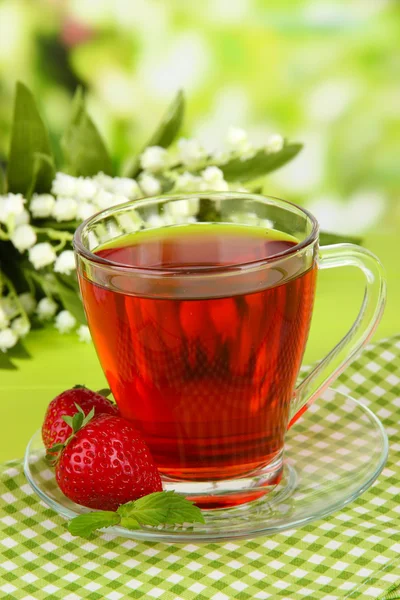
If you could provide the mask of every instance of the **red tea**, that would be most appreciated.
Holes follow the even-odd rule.
[[[143,231],[117,240],[117,244],[105,246],[96,252],[101,257],[125,266],[172,270],[164,283],[174,292],[171,297],[157,297],[157,293],[139,296],[132,292],[128,280],[136,275],[118,274],[118,290],[92,283],[81,273],[80,282],[89,325],[102,366],[123,416],[131,420],[142,433],[160,470],[171,477],[192,480],[222,480],[247,474],[267,464],[277,456],[282,448],[288,420],[289,407],[307,339],[312,312],[316,272],[315,264],[298,277],[285,270],[278,285],[263,277],[248,291],[244,278],[242,288],[233,295],[227,295],[224,275],[212,283],[206,297],[187,296],[183,277],[176,277],[177,273],[203,273],[213,267],[235,265],[265,259],[289,250],[297,243],[294,238],[278,232],[250,226],[194,224]],[[163,280],[158,279],[156,290],[162,296]]]

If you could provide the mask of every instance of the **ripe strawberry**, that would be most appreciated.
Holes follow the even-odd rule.
[[[77,411],[77,405],[80,406],[86,416],[93,407],[95,410],[95,415],[106,414],[119,416],[118,408],[105,397],[80,385],[73,388],[65,391],[52,400],[47,409],[42,429],[42,439],[47,450],[56,444],[63,444],[72,433],[71,427],[63,420],[63,416],[73,416]]]
[[[67,497],[77,503],[90,508],[113,511],[117,509],[120,505],[154,492],[163,490],[160,476],[144,440],[130,422],[120,417],[106,415],[102,415],[90,421],[76,432],[61,452],[56,467],[56,479],[61,490]]]

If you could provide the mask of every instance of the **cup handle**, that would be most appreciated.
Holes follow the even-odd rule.
[[[328,269],[347,266],[357,267],[364,273],[366,282],[364,297],[360,311],[354,323],[349,331],[330,353],[322,360],[296,388],[291,406],[289,428],[300,417],[307,408],[345,369],[367,343],[377,327],[384,308],[386,295],[386,283],[382,265],[376,256],[364,248],[351,244],[339,244],[321,247],[319,251],[319,269]]]

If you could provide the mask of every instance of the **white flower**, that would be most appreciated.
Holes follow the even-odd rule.
[[[65,197],[61,197],[56,200],[52,213],[55,219],[59,222],[72,220],[76,217],[77,213],[77,202],[73,198]]]
[[[56,303],[50,298],[45,297],[39,301],[36,312],[37,312],[39,319],[44,320],[48,319],[54,316],[56,312],[58,307]]]
[[[229,186],[227,182],[223,179],[219,180],[217,179],[213,181],[205,181],[201,184],[200,189],[202,191],[227,191],[229,190]]]
[[[37,237],[35,232],[31,225],[25,224],[26,225],[21,225],[16,228],[11,236],[11,240],[15,248],[21,253],[30,248],[36,243]]]
[[[0,331],[0,350],[4,352],[9,349],[15,346],[18,340],[18,339],[15,333],[9,328],[7,328]]]
[[[19,312],[19,308],[14,298],[9,296],[0,299],[0,303],[1,307],[5,314],[8,319],[12,318],[15,315]]]
[[[129,200],[126,196],[115,194],[113,196],[112,202],[112,206],[116,206],[120,204],[123,204],[129,202]]]
[[[0,196],[0,223],[7,223],[10,216],[17,217],[23,213],[24,209],[25,198],[20,194],[14,194],[10,193],[4,196]]]
[[[35,268],[36,269],[40,269],[45,266],[52,264],[56,259],[56,254],[51,244],[47,242],[43,242],[35,245],[29,251],[29,259]]]
[[[104,190],[100,190],[96,195],[95,200],[96,203],[99,208],[104,209],[128,202],[130,200],[125,196],[119,195],[108,192]]]
[[[98,184],[99,188],[101,188],[107,191],[113,191],[114,183],[114,178],[111,177],[107,175],[102,172],[99,172],[98,174],[93,177],[94,181]]]
[[[77,333],[80,341],[83,342],[88,343],[92,340],[89,328],[85,325],[82,325],[78,328]]]
[[[89,231],[88,236],[89,247],[91,251],[92,251],[99,246],[99,241],[96,235],[93,231]]]
[[[118,215],[116,215],[116,219],[119,225],[123,231],[128,232],[133,232],[139,230],[143,225],[143,220],[136,211],[133,210],[128,212],[124,212]]]
[[[277,134],[274,134],[268,138],[267,143],[265,147],[268,152],[275,153],[281,151],[284,145],[284,139],[281,135]]]
[[[65,250],[58,256],[55,262],[54,269],[55,272],[64,274],[68,275],[75,270],[75,263],[74,252],[71,250]]]
[[[0,330],[7,328],[9,323],[9,319],[7,317],[5,310],[0,305]]]
[[[247,132],[240,128],[234,127],[230,127],[228,131],[227,141],[229,145],[233,150],[238,152],[242,154],[248,153],[252,148],[252,146],[248,139]]]
[[[230,153],[228,151],[224,150],[217,150],[213,155],[213,160],[218,163],[224,163],[228,161],[230,157]]]
[[[98,189],[98,186],[95,181],[90,178],[80,177],[76,179],[76,190],[74,195],[80,200],[92,200]]]
[[[221,169],[215,166],[210,166],[203,170],[201,174],[204,180],[209,183],[215,183],[215,182],[223,180],[224,177]]]
[[[23,209],[23,210],[19,215],[15,216],[15,218],[14,223],[16,227],[20,225],[24,225],[29,223],[30,221],[30,216],[29,212],[25,209]]]
[[[199,191],[203,180],[201,177],[195,176],[190,173],[186,171],[177,177],[175,184],[175,190],[192,192],[193,191]]]
[[[30,326],[29,321],[22,317],[19,317],[13,321],[11,325],[11,327],[14,333],[20,338],[25,336],[29,333],[30,329]]]
[[[140,158],[140,162],[142,169],[152,172],[157,172],[164,169],[167,165],[167,157],[168,153],[165,149],[159,146],[152,146],[145,149]]]
[[[94,200],[97,206],[101,209],[105,209],[113,205],[113,194],[110,192],[104,190],[104,189],[100,189],[96,195]]]
[[[189,139],[181,138],[178,142],[178,146],[179,156],[181,160],[186,166],[191,167],[196,167],[205,159],[206,155],[205,151],[197,140],[193,139]]]
[[[139,180],[140,186],[143,192],[147,196],[155,196],[161,192],[161,185],[157,178],[156,178],[151,175],[146,173],[142,173]]]
[[[20,294],[18,298],[23,308],[28,315],[32,314],[35,311],[37,303],[34,297],[31,293],[27,292],[26,293]]]
[[[112,182],[111,190],[114,194],[125,197],[129,200],[133,200],[141,196],[141,191],[137,183],[134,179],[126,178],[114,177],[116,178],[110,178]]]
[[[98,211],[98,210],[95,205],[89,202],[83,202],[78,205],[77,212],[77,218],[83,221],[90,217]]]
[[[52,188],[51,190],[54,195],[68,197],[75,196],[76,192],[76,185],[77,179],[67,174],[57,172],[55,178],[52,183]]]
[[[153,213],[155,214],[150,215],[146,220],[145,226],[148,228],[156,228],[164,226],[168,224],[169,224],[166,219],[167,215],[161,215],[157,214]]]
[[[50,194],[34,194],[31,200],[30,206],[30,210],[34,218],[47,218],[51,216],[54,207],[55,201],[54,197]]]
[[[55,322],[55,326],[60,333],[66,333],[71,331],[76,325],[76,320],[74,316],[67,310],[62,310],[56,317]]]
[[[167,214],[179,219],[182,218],[184,223],[188,221],[186,217],[191,217],[197,214],[199,207],[199,199],[195,197],[193,198],[184,198],[180,200],[176,200],[169,202],[165,204],[165,210]]]
[[[247,143],[248,138],[247,133],[244,129],[236,127],[230,127],[228,131],[227,140],[229,145],[236,148],[241,146],[245,143]]]

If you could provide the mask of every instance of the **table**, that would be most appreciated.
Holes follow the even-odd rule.
[[[123,600],[127,598],[152,598],[193,600],[266,599],[300,600],[305,598],[331,600],[365,598],[388,600],[399,597],[400,579],[400,335],[368,347],[363,354],[336,382],[336,388],[357,398],[370,407],[383,421],[391,441],[391,448],[386,468],[372,487],[343,510],[300,529],[287,531],[273,537],[223,543],[174,545],[137,542],[103,534],[86,541],[71,536],[66,529],[64,520],[38,501],[24,479],[20,459],[4,465],[0,479],[0,595],[15,600],[41,600],[47,598],[67,600]]]

